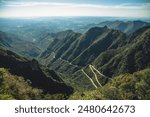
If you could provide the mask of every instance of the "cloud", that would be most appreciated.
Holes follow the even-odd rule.
[[[5,12],[1,13],[1,17],[2,15],[19,16],[112,16],[131,17],[150,17],[149,13],[148,13],[150,9],[150,3],[134,3],[136,4],[130,3],[114,5],[110,5],[94,4],[85,4],[69,3],[65,3],[47,2],[23,2],[1,1],[0,3],[5,9],[10,9],[10,11],[8,10],[4,13]]]
[[[131,3],[128,3],[124,4],[116,5],[115,8],[129,9],[150,9],[150,3],[133,3],[135,4]]]
[[[12,1],[1,0],[0,3],[0,4],[4,6],[19,7],[25,7],[40,6],[56,6],[61,7],[59,6],[72,7],[83,7],[98,8],[112,8],[116,9],[114,8],[118,9],[116,8],[127,9],[137,9],[146,8],[150,8],[150,3],[129,3],[114,5],[108,5],[96,4],[98,5],[94,4],[82,4],[70,3],[66,3],[50,2],[22,2],[24,1],[20,2],[22,1],[18,2]]]

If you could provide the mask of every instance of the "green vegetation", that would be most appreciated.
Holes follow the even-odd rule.
[[[68,94],[68,95],[72,93],[73,90],[72,87],[66,85],[62,80],[56,73],[55,71],[51,70],[50,70],[46,67],[39,64],[37,60],[33,59],[32,61],[24,58],[8,50],[0,49],[0,69],[1,67],[4,68],[9,69],[9,72],[14,75],[21,76],[25,78],[25,80],[30,80],[32,84],[32,86],[43,90],[45,93],[58,94],[56,93]]]
[[[123,100],[127,99],[132,100],[137,99],[141,100],[146,99],[150,99],[150,68],[148,69],[147,69],[133,73],[134,74],[123,74],[113,78],[113,80],[101,88],[96,89],[96,90],[81,92],[76,92],[69,98],[72,99],[81,99],[83,100],[88,99],[93,100],[110,99],[115,99],[113,100],[119,99]]]
[[[131,33],[132,33],[138,29],[148,25],[150,25],[150,23],[144,22],[139,20],[133,21],[128,21],[126,22],[117,20],[115,21],[108,21],[102,22],[96,25],[97,26],[102,27],[106,25],[107,26],[112,29],[116,29],[128,34]]]
[[[121,74],[128,73],[132,73],[150,67],[150,39],[150,26],[146,26],[140,29],[129,35],[127,35],[119,31],[113,29],[109,29],[107,26],[100,28],[99,27],[95,27],[90,29],[85,33],[80,35],[79,37],[73,38],[76,33],[70,32],[72,33],[66,33],[67,31],[62,33],[63,35],[66,34],[66,38],[56,39],[58,40],[53,41],[47,49],[47,50],[43,52],[39,58],[39,60],[45,61],[46,65],[51,69],[55,70],[60,73],[63,74],[64,81],[65,81],[72,86],[77,90],[88,90],[93,88],[92,84],[90,82],[81,71],[81,69],[87,70],[86,71],[86,73],[91,74],[89,68],[86,67],[90,64],[91,64],[100,71],[100,72],[109,77],[112,77],[117,76]]]
[[[65,99],[63,98],[67,99],[67,96],[71,94],[73,91],[72,87],[69,86],[65,84],[61,78],[57,75],[55,71],[51,70],[50,70],[46,67],[41,65],[34,59],[31,61],[16,54],[8,50],[5,50],[0,48],[0,68],[4,68],[9,70],[10,74],[7,71],[1,70],[2,73],[1,78],[4,79],[2,78],[8,79],[6,84],[7,86],[2,88],[7,89],[6,92],[4,91],[1,99],[5,98],[24,99]],[[42,90],[43,93],[40,93],[40,91],[38,89]],[[9,80],[12,76],[13,80]],[[29,83],[25,81],[30,81],[30,85]],[[20,80],[23,78],[25,80]],[[21,76],[22,77],[17,77],[17,76]],[[4,84],[6,83],[4,82],[3,82]],[[46,97],[44,96],[47,95]]]
[[[121,21],[108,21],[97,24],[90,24],[90,30],[84,23],[83,29],[85,33],[78,33],[73,31],[69,28],[59,23],[61,31],[52,26],[46,24],[49,22],[43,24],[35,23],[34,25],[30,22],[21,26],[22,22],[18,22],[16,26],[3,24],[2,26],[6,30],[0,31],[0,95],[0,99],[68,99],[70,96],[70,99],[150,99],[149,92],[149,82],[150,54],[150,28],[149,23],[138,21],[125,22]],[[55,31],[49,29],[51,26]],[[75,25],[72,25],[73,27],[75,30]],[[73,95],[71,94],[75,91]],[[21,57],[23,56],[28,58]],[[96,88],[101,87],[103,88]]]
[[[150,69],[144,69],[146,70],[139,71],[132,74],[123,74],[113,78],[113,80],[101,88],[95,89],[97,90],[92,90],[80,92],[76,92],[72,95],[71,95],[69,99],[79,99],[86,100],[84,99],[89,100],[113,99],[141,99],[139,100],[146,99],[150,99]],[[33,88],[32,87],[29,81],[25,81],[23,77],[15,76],[10,74],[7,69],[1,68],[0,69],[0,99],[3,100],[9,99],[7,100],[14,99],[54,99],[67,99],[68,97],[67,95],[61,94],[44,94],[42,90],[41,89]]]
[[[21,100],[32,100],[30,99],[35,100],[39,99],[52,100],[58,100],[67,99],[68,97],[68,95],[61,93],[54,94],[44,93],[42,89],[34,88],[32,87],[31,82],[32,81],[27,80],[27,81],[22,77],[13,75],[9,73],[9,71],[3,68],[0,68],[0,100],[15,100],[13,99]]]
[[[10,74],[6,69],[2,68],[0,68],[0,99],[5,99],[3,100],[8,99],[41,99],[42,95],[42,90],[36,88],[32,88],[29,82],[25,81],[23,77],[15,76]]]
[[[41,50],[40,48],[36,46],[33,42],[30,42],[22,40],[17,36],[10,33],[7,33],[0,31],[0,47],[7,49],[11,49],[10,50],[15,52],[21,55],[29,58],[33,58],[38,56],[40,54]]]
[[[114,76],[125,73],[132,73],[145,68],[149,68],[150,66],[150,31],[150,27],[145,27],[138,30],[125,40],[128,41],[126,45],[125,43],[124,46],[116,49],[113,49],[113,51],[115,51],[113,55],[112,54],[112,49],[108,51],[106,51],[98,57],[95,59],[94,64],[100,67],[98,67],[100,71],[108,76]],[[105,60],[105,64],[103,64],[101,60]],[[120,43],[121,41],[123,39],[120,39]]]

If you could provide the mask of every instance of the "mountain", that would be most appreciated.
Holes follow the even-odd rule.
[[[17,99],[21,100],[30,99],[42,99],[42,94],[43,96],[42,92],[43,94],[42,90],[35,88],[32,87],[29,81],[25,81],[24,78],[19,76],[13,75],[7,70],[3,68],[0,68],[0,90],[1,88],[0,96],[0,100],[12,100]]]
[[[67,50],[74,41],[81,35],[80,33],[76,33],[71,30],[66,30],[68,31],[59,32],[55,34],[53,34],[53,38],[54,38],[52,43],[50,43],[50,44],[46,50],[42,53],[41,54],[39,57],[41,59],[39,59],[42,63],[46,64],[47,62],[49,65],[50,61],[53,61],[59,59],[61,55],[66,51],[64,50]]]
[[[145,99],[149,99],[149,83],[150,53],[150,28],[149,23],[137,20],[137,21],[112,20],[108,21],[96,20],[95,24],[92,24],[88,21],[85,23],[79,20],[78,21],[74,20],[70,22],[61,18],[55,22],[55,18],[51,20],[38,18],[33,20],[15,20],[9,23],[10,20],[0,23],[0,46],[0,88],[2,89],[0,93],[0,99],[68,99],[68,95],[72,99]],[[14,90],[10,90],[12,86]]]
[[[51,33],[56,33],[62,31],[68,30],[72,30],[78,32],[85,32],[84,28],[82,28],[88,24],[90,24],[93,22],[98,23],[104,21],[106,21],[107,17],[38,17],[34,18],[36,17],[31,17],[29,18],[0,18],[0,30],[7,33],[11,33],[17,35],[20,39],[28,41],[33,42],[37,41],[41,39],[47,38],[47,34],[48,35]],[[117,19],[115,18],[111,18],[109,17],[110,20]]]
[[[41,55],[38,60],[52,69],[57,70],[69,85],[71,82],[71,85],[78,84],[78,87],[84,87],[86,89],[92,88],[93,87],[89,80],[83,75],[81,71],[77,72],[77,71],[81,69],[80,65],[75,65],[71,63],[71,60],[75,59],[76,55],[77,56],[92,43],[92,41],[96,40],[101,33],[101,32],[105,32],[106,29],[108,31],[107,34],[110,30],[106,27],[102,28],[94,28],[86,33],[81,35],[72,31],[70,32],[72,33],[65,33],[67,34],[65,38],[63,39],[54,39],[54,40],[49,46]],[[73,74],[74,74],[77,73],[75,76],[79,76],[81,73],[81,76],[77,78],[79,79],[73,80],[75,78]],[[94,31],[98,30],[97,31],[97,32]],[[83,83],[84,85],[81,84]],[[71,73],[71,77],[70,75]],[[79,88],[81,89],[83,88]],[[104,34],[105,36],[105,33]],[[96,35],[93,35],[94,34]]]
[[[0,31],[0,47],[4,48],[9,49],[12,51],[17,52],[17,53],[30,58],[36,57],[41,53],[41,49],[37,47],[34,43],[22,40],[20,38],[13,34],[7,33]]]
[[[52,41],[56,38],[53,37],[53,33],[45,33],[41,34],[39,37],[38,35],[38,39],[37,39],[33,42],[37,47],[41,49],[41,51],[45,51],[43,50],[47,49],[47,47],[48,47],[51,42],[52,44]]]
[[[132,34],[127,38],[128,43],[126,44],[121,48],[117,48],[116,50],[112,50],[104,52],[103,54],[98,57],[97,58],[94,62],[94,63],[99,69],[101,71],[109,76],[116,75],[114,74],[128,73],[132,73],[136,71],[141,70],[145,68],[149,68],[150,66],[150,46],[149,48],[150,40],[150,26],[146,26],[148,27],[144,27],[138,30]],[[112,55],[112,51],[114,51],[113,53]],[[102,61],[105,60],[105,62]]]
[[[4,68],[9,70],[9,72],[13,75],[21,76],[25,78],[25,80],[29,80],[30,81],[32,86],[36,88],[42,89],[45,92],[47,92],[51,94],[62,93],[66,94],[70,94],[72,92],[72,88],[66,85],[63,81],[53,70],[49,70],[49,69],[41,65],[34,59],[31,61],[16,54],[8,50],[0,49],[0,68]]]
[[[71,95],[69,99],[74,100],[109,100],[144,100],[149,100],[150,98],[150,93],[149,95],[150,87],[150,68],[146,69],[136,72],[132,74],[126,73],[127,74],[122,74],[113,78],[113,80],[101,88],[101,87],[91,91],[78,91]]]
[[[6,33],[2,32],[1,30],[0,33],[0,47],[8,48],[12,46],[9,44],[13,43],[13,41],[11,37],[12,36],[7,36]],[[17,40],[17,39],[18,38],[14,39]]]
[[[90,28],[94,26],[101,27],[107,26],[112,29],[116,29],[121,31],[127,34],[131,34],[132,33],[138,29],[144,27],[145,26],[149,26],[150,24],[150,23],[145,22],[138,20],[134,21],[130,21],[124,22],[126,21],[115,20],[117,21],[106,21],[96,24],[90,24],[85,27],[86,29]]]
[[[91,28],[85,33],[78,36],[73,39],[67,38],[54,40],[50,45],[45,52],[42,53],[39,59],[41,59],[42,63],[64,75],[65,80],[69,83],[72,82],[71,84],[75,87],[80,87],[80,89],[91,89],[93,86],[90,81],[92,79],[96,84],[95,75],[91,69],[89,65],[91,65],[95,68],[94,72],[98,70],[100,72],[96,72],[96,75],[100,78],[98,79],[104,86],[108,82],[111,77],[124,73],[132,73],[150,67],[150,50],[149,46],[150,32],[150,26],[146,26],[135,31],[135,32],[128,35],[117,30],[111,29],[105,26],[101,28],[97,27]],[[70,41],[68,45],[64,42]],[[88,79],[87,74],[90,78],[90,80]],[[76,34],[75,32],[71,35]]]
[[[47,63],[47,61],[52,62],[62,59],[79,66],[85,66],[90,63],[100,54],[108,49],[113,48],[115,49],[116,48],[123,45],[125,43],[126,35],[123,33],[117,30],[110,29],[105,26],[106,27],[98,28],[100,27],[95,27],[88,30],[86,33],[82,34],[74,33],[76,32],[67,33],[65,38],[59,39],[55,39],[49,46],[40,56],[39,58],[46,62],[44,63]],[[122,42],[118,42],[120,41],[120,37],[123,41]]]
[[[118,29],[116,30],[121,30],[123,32],[128,33],[132,33],[138,29],[143,27],[146,26],[150,25],[150,23],[145,22],[141,21],[130,21],[126,22],[116,21],[114,22],[112,22],[106,23],[109,28]],[[100,25],[105,25],[105,23],[100,23]]]
[[[74,64],[80,65],[81,66],[85,66],[89,64],[97,57],[103,52],[111,48],[115,48],[114,49],[118,47],[119,46],[121,46],[121,44],[117,44],[120,38],[123,39],[127,38],[125,37],[127,36],[123,33],[119,31],[115,30],[109,29],[107,27],[103,27],[107,29],[99,33],[99,35],[96,39],[92,38],[94,39],[93,43],[92,43],[84,50],[80,53],[78,57],[77,57],[71,62]],[[92,30],[94,33],[95,31],[96,26],[95,28],[89,29]],[[97,28],[97,30],[100,30],[104,28],[102,28]],[[95,34],[93,33],[92,33],[93,35]]]
[[[66,81],[73,86],[80,89],[91,89],[94,87],[91,83],[83,73],[81,70],[83,68],[87,65],[93,62],[99,55],[105,51],[110,48],[116,48],[123,45],[125,42],[126,35],[123,33],[117,30],[110,29],[106,27],[98,28],[100,27],[96,27],[89,29],[86,33],[82,34],[78,34],[72,31],[71,38],[69,38],[70,34],[71,33],[67,33],[67,38],[61,39],[55,39],[49,46],[41,55],[39,58],[39,61],[51,68],[61,73]],[[101,81],[105,83],[106,83],[108,79],[104,77],[105,80]],[[123,40],[121,43],[119,40],[121,37]],[[86,71],[90,74],[89,70]],[[95,76],[91,75],[89,76],[93,77]],[[73,35],[77,35],[77,37],[75,36]]]

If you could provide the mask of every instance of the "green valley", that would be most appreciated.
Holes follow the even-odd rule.
[[[41,99],[39,100],[48,99],[56,99],[60,100],[67,99],[80,100],[78,99],[87,100],[102,100],[107,99],[113,100],[120,99],[124,100],[128,99],[132,100],[136,99],[141,100],[146,99],[150,99],[150,23],[145,21],[137,20],[126,21],[125,19],[110,18],[110,22],[107,18],[95,17],[62,18],[56,18],[10,19],[0,19],[0,86],[0,99],[22,99],[31,100]],[[94,23],[90,20],[96,21]]]

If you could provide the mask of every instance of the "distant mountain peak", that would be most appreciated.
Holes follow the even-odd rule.
[[[103,27],[95,27],[91,28],[86,32],[92,34],[96,32],[102,32],[108,30],[108,27],[106,25]]]

